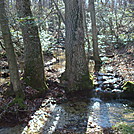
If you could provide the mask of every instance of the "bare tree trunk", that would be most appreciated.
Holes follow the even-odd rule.
[[[88,63],[91,55],[90,48],[91,46],[89,45],[91,45],[89,40],[88,29],[86,20],[87,18],[86,11],[84,7],[85,3],[83,3],[83,14],[84,28],[85,32],[86,42],[88,43],[87,48],[88,46],[87,53],[87,57],[86,55],[87,59],[87,61]]]
[[[65,16],[66,34],[65,44],[66,56],[66,68],[62,78],[66,81],[64,81],[67,85],[67,91],[69,92],[78,91],[84,89],[84,90],[89,89],[92,87],[92,82],[89,76],[88,64],[86,60],[86,57],[84,47],[84,35],[83,20],[82,5],[82,1],[80,0],[64,0],[65,4]]]
[[[43,61],[41,45],[39,37],[38,28],[35,21],[34,21],[32,13],[30,7],[30,0],[16,0],[17,7],[19,18],[20,16],[20,23],[22,31],[24,44],[24,58],[25,62],[24,71],[24,79],[27,85],[29,85],[34,88],[40,91],[44,91],[46,88],[47,90],[45,77],[44,70],[44,65]]]
[[[95,71],[98,71],[100,67],[101,60],[99,56],[98,42],[97,31],[96,20],[95,13],[95,9],[94,0],[90,0],[90,11],[91,17],[92,29],[92,33],[93,47],[93,55],[95,62]]]
[[[15,91],[16,96],[20,96],[19,97],[23,96],[22,89],[19,76],[18,70],[17,63],[14,50],[13,45],[11,38],[11,35],[10,30],[8,24],[8,19],[6,14],[4,0],[0,0],[0,22],[2,34],[4,42],[6,53],[8,61],[10,74],[10,79],[11,85],[13,88],[14,93]]]

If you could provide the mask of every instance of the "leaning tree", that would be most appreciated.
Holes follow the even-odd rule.
[[[4,39],[4,44],[5,48],[8,61],[9,66],[11,87],[13,88],[13,92],[15,93],[16,97],[21,97],[22,99],[23,95],[22,88],[20,80],[19,75],[17,64],[17,63],[14,50],[13,44],[12,42],[10,30],[8,24],[8,18],[6,14],[5,5],[4,0],[0,0],[0,24],[2,33],[3,41]]]

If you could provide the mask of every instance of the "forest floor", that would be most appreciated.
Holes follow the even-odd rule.
[[[28,124],[29,120],[31,120],[31,119],[33,115],[39,108],[44,107],[49,104],[50,102],[53,104],[61,104],[70,100],[76,101],[76,97],[71,96],[71,97],[66,96],[64,89],[59,84],[59,78],[61,74],[58,70],[51,67],[51,65],[58,62],[57,60],[54,60],[54,63],[50,62],[46,65],[45,69],[46,73],[47,81],[49,89],[46,94],[40,98],[33,99],[29,99],[29,97],[33,95],[35,93],[36,95],[36,91],[30,87],[29,86],[25,87],[24,92],[26,94],[26,98],[24,102],[26,106],[25,108],[21,108],[16,104],[15,104],[11,106],[10,105],[14,98],[10,96],[7,96],[3,95],[4,91],[9,89],[9,82],[5,82],[5,83],[0,82],[0,114],[0,126],[3,127],[12,127],[21,124]],[[108,58],[103,64],[104,68],[107,67],[112,67],[112,70],[114,70],[114,72],[110,71],[110,73],[115,73],[115,72],[119,74],[123,77],[124,81],[134,81],[134,76],[133,78],[134,70],[134,53],[133,55],[134,47],[132,46],[128,46],[130,47],[119,49],[120,50],[115,49],[113,54],[112,52],[112,58]],[[3,55],[4,56],[1,55],[0,63],[2,67],[2,69],[8,69],[7,58]],[[111,128],[104,128],[101,132],[103,131],[104,134],[107,134],[114,133],[114,130]],[[8,81],[9,79],[9,73],[1,72],[0,75],[1,78],[5,77]],[[50,118],[51,113],[50,109],[46,109],[45,114],[46,112],[45,118]],[[78,100],[82,100],[86,98],[84,97],[86,96],[82,97],[79,92],[78,94],[74,96],[77,96]],[[50,55],[46,57],[47,61],[48,63],[48,61],[53,59],[53,58],[52,54],[50,57]],[[75,132],[70,132],[70,134],[75,134]],[[111,53],[107,53],[106,55],[111,55]],[[52,100],[50,99],[53,98]],[[66,131],[65,134],[67,133]],[[48,102],[49,99],[49,103]]]
[[[107,61],[104,65],[104,67],[108,65],[108,66],[113,68],[114,71],[120,73],[118,74],[122,75],[126,82],[127,81],[134,81],[134,75],[133,77],[134,71],[134,47],[133,45],[130,45],[126,46],[122,46],[122,48],[111,50],[111,52],[107,52],[106,55],[111,55],[115,56],[113,57]],[[110,51],[110,48],[109,49]]]

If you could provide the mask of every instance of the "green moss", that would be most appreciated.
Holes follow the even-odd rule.
[[[93,87],[93,77],[90,75],[82,75],[82,78],[79,83],[79,87],[82,89],[92,89]]]
[[[82,74],[78,74],[79,78],[78,80],[71,83],[68,82],[70,82],[67,78],[65,71],[61,76],[60,80],[61,84],[61,87],[62,85],[67,92],[72,92],[81,90],[85,91],[84,90],[92,89],[93,87],[93,76],[88,74],[89,73]]]
[[[123,90],[127,92],[133,92],[134,94],[134,82],[128,81],[124,83],[123,86]]]
[[[27,62],[27,66],[26,64],[24,71],[25,69],[24,78],[25,79],[23,79],[26,84],[27,85],[28,85],[37,90],[42,92],[42,90],[45,91],[43,90],[48,89],[46,83],[45,84],[46,79],[44,77],[44,83],[43,80],[43,75],[42,78],[40,76],[42,72],[41,70],[40,72],[40,68],[42,71],[40,64],[38,68],[38,63],[36,63],[31,61],[30,60],[28,64]]]
[[[120,123],[114,126],[113,127],[114,130],[122,134],[134,134],[134,125],[128,125],[125,123]]]
[[[77,91],[81,90],[84,91],[88,91],[88,89],[92,89],[93,87],[93,81],[91,76],[89,75],[82,75],[81,78],[82,79],[80,79],[73,84],[71,88],[69,87],[68,89],[71,91]]]
[[[19,98],[17,97],[12,101],[14,102],[10,103],[10,106],[14,106],[12,105],[16,104],[20,107],[19,108],[23,109],[27,107],[26,106],[24,103],[24,99],[23,98]]]
[[[12,105],[16,104],[20,107],[18,108],[25,108],[24,100],[25,98],[23,91],[21,89],[15,92],[12,90],[8,90],[6,93],[7,96],[16,96],[14,100],[11,102],[9,106],[14,106]]]

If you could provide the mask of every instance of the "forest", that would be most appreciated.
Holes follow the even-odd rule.
[[[0,134],[134,134],[134,32],[134,0],[0,0]]]

